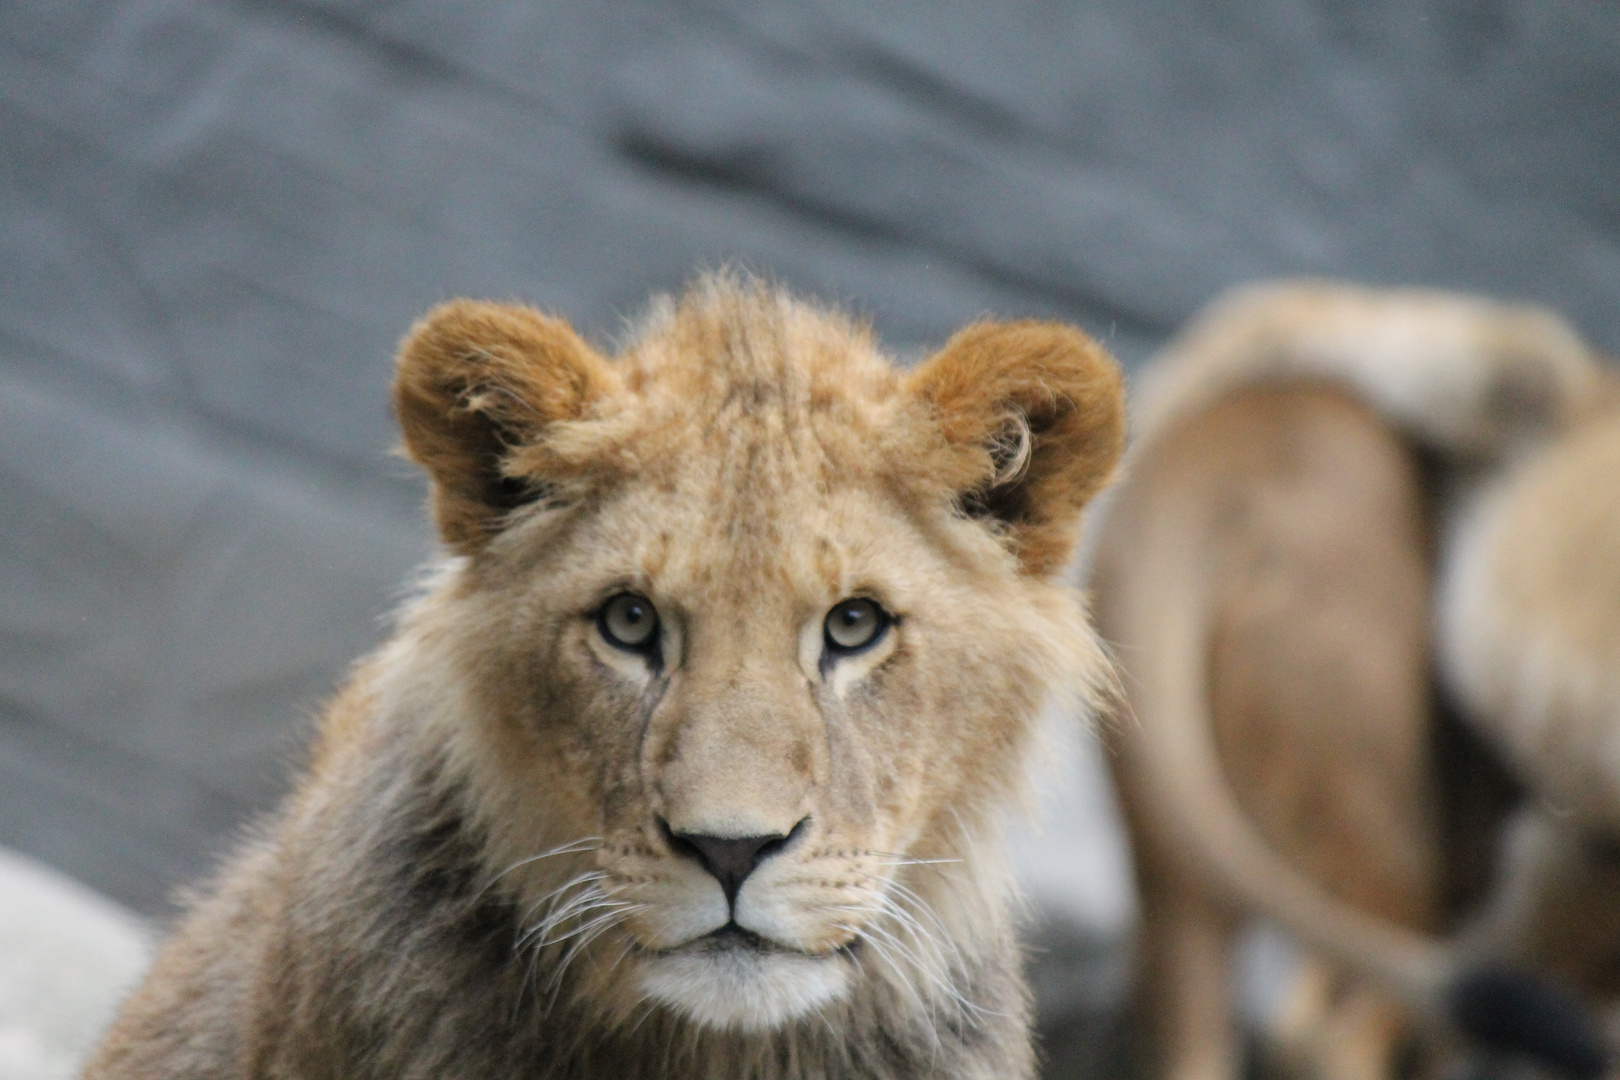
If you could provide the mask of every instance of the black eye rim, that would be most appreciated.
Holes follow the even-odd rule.
[[[890,627],[898,621],[897,617],[875,598],[863,595],[854,595],[842,599],[829,608],[823,620],[823,641],[827,656],[835,657],[853,656],[871,649],[885,638]],[[830,625],[833,615],[848,604],[868,604],[876,616],[876,625],[869,639],[857,645],[849,646],[838,643],[832,635]]]
[[[612,594],[598,606],[594,620],[598,632],[604,641],[618,649],[640,655],[656,658],[658,654],[662,619],[656,604],[643,594],[629,589],[622,589]],[[652,615],[652,628],[644,640],[633,644],[613,634],[608,622],[608,615],[614,604],[625,599],[638,601],[646,605]]]

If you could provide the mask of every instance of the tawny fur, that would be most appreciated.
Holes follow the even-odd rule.
[[[1593,954],[1612,955],[1614,919],[1594,916],[1593,900],[1620,879],[1589,832],[1613,829],[1600,807],[1620,770],[1601,757],[1613,734],[1615,695],[1597,671],[1614,667],[1619,636],[1620,486],[1612,480],[1614,378],[1562,321],[1544,310],[1425,290],[1374,290],[1322,281],[1253,286],[1216,302],[1171,344],[1143,379],[1126,479],[1097,539],[1100,629],[1119,649],[1138,724],[1115,732],[1148,908],[1143,991],[1157,1015],[1161,1075],[1218,1080],[1237,1068],[1225,995],[1225,948],[1232,923],[1245,912],[1267,915],[1427,1023],[1441,1022],[1449,981],[1463,964],[1490,957],[1526,961],[1597,993],[1604,989]],[[1509,757],[1536,792],[1579,810],[1575,823],[1521,822],[1487,913],[1457,942],[1433,937],[1436,895],[1432,792],[1419,752],[1428,712],[1427,518],[1448,533],[1439,653],[1477,728]],[[1317,1068],[1376,1077],[1402,1027],[1385,1002],[1363,1011],[1365,1039]],[[1363,401],[1363,452],[1332,463],[1331,447],[1346,449],[1346,421],[1308,398],[1332,391]],[[1409,462],[1410,446],[1426,450],[1442,503],[1426,506]],[[1377,828],[1356,790],[1376,791],[1394,812]],[[1292,451],[1278,450],[1277,430],[1293,430]],[[1368,576],[1407,583],[1400,591],[1376,586]]]
[[[87,1077],[754,1077],[1018,1077],[1032,1074],[1028,1002],[1009,913],[1010,880],[998,850],[997,819],[1021,789],[1038,719],[1054,695],[1088,709],[1110,675],[1075,592],[1061,580],[1085,502],[1110,476],[1124,433],[1118,369],[1084,334],[1052,323],[977,324],[909,375],[892,368],[864,328],[763,285],[714,276],[656,311],[619,358],[602,357],[562,322],[523,308],[459,301],[430,313],[403,343],[394,395],[407,450],[431,475],[434,514],[449,550],[384,647],[360,665],[327,714],[313,761],[291,798],[202,893],[88,1068]],[[747,876],[730,907],[718,881],[669,842],[680,835],[793,837]],[[850,595],[878,600],[897,620],[865,653],[830,656],[820,629],[830,607]],[[633,654],[605,639],[595,618],[607,598],[626,590],[645,596],[660,612],[656,654]]]
[[[1449,551],[1440,622],[1448,672],[1480,723],[1543,797],[1595,828],[1620,836],[1620,404],[1577,425],[1501,476],[1468,514]]]
[[[1428,551],[1420,473],[1409,446],[1365,406],[1335,388],[1296,383],[1239,390],[1194,414],[1134,458],[1130,482],[1116,497],[1095,566],[1098,628],[1119,652],[1136,725],[1154,725],[1171,705],[1164,684],[1195,676],[1166,668],[1155,605],[1180,605],[1200,612],[1211,743],[1240,806],[1266,845],[1338,900],[1404,927],[1432,931],[1439,909],[1439,838],[1429,770]],[[1149,1074],[1178,1080],[1225,1080],[1241,1071],[1230,976],[1233,942],[1249,916],[1245,899],[1187,849],[1200,843],[1162,810],[1165,779],[1130,720],[1108,731],[1135,852],[1141,911],[1135,1010]],[[1354,1019],[1317,1032],[1324,1044],[1310,1062],[1326,1076],[1373,1080],[1386,1074],[1404,1019],[1387,996],[1363,995],[1344,1012]],[[1197,789],[1185,796],[1203,812]]]

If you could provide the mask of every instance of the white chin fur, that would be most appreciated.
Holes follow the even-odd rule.
[[[846,992],[849,978],[848,963],[839,957],[818,958],[781,953],[734,949],[686,954],[668,954],[650,959],[643,968],[642,987],[650,997],[703,1026],[724,1030],[759,1031],[774,1028],[839,998]]]

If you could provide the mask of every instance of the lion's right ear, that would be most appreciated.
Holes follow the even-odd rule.
[[[407,454],[430,474],[433,510],[442,538],[453,550],[468,554],[482,547],[512,510],[546,494],[546,477],[513,469],[513,452],[533,445],[551,424],[583,418],[597,403],[623,389],[616,371],[565,322],[521,306],[459,300],[438,307],[418,321],[401,344],[392,397]]]
[[[996,521],[1012,541],[1024,570],[1037,576],[1051,575],[1068,562],[1077,540],[1082,507],[1107,483],[1122,452],[1125,433],[1123,377],[1117,364],[1098,343],[1079,330],[1058,323],[1025,321],[1008,323],[980,322],[960,331],[909,376],[909,388],[930,406],[948,452],[937,462],[940,477],[955,491],[960,506],[970,515]]]

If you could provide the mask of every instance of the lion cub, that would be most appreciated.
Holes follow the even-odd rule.
[[[656,312],[620,357],[602,357],[562,322],[525,308],[457,300],[428,314],[403,342],[393,396],[407,452],[431,477],[433,514],[448,551],[386,645],[360,664],[325,716],[312,762],[293,795],[197,901],[88,1068],[88,1077],[943,1077],[1012,1078],[1032,1075],[1029,1017],[995,823],[1020,790],[1042,708],[1055,693],[1091,706],[1109,674],[1076,592],[1061,581],[1086,503],[1110,477],[1123,440],[1121,375],[1106,353],[1078,330],[1047,323],[974,324],[909,375],[887,364],[867,330],[764,285],[716,275]]]

